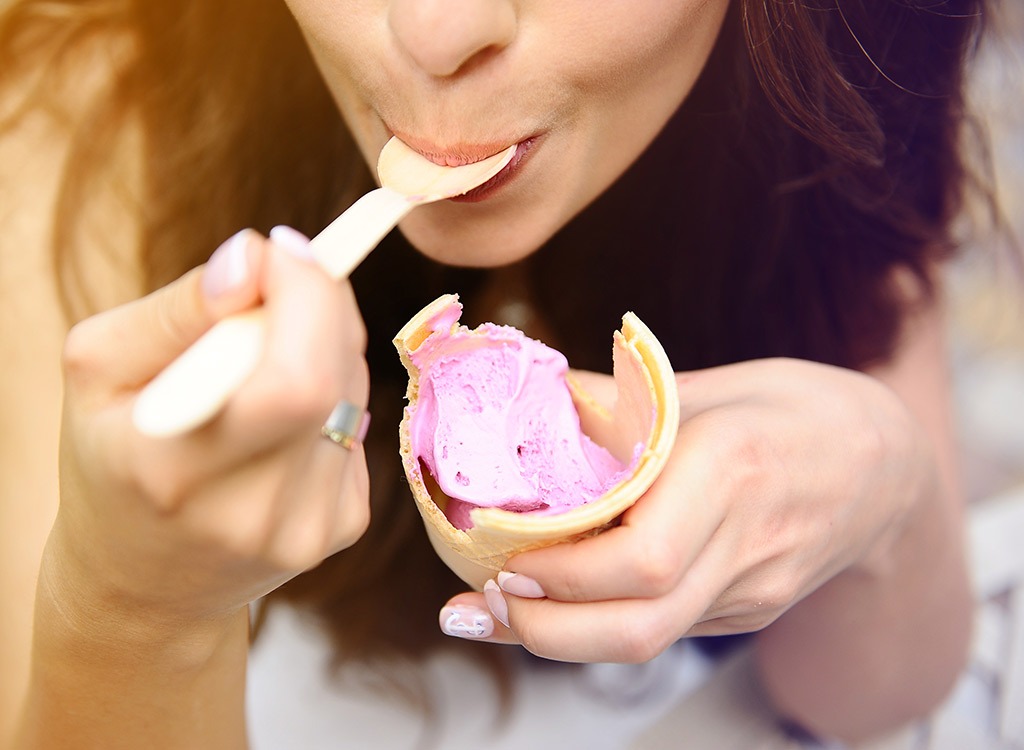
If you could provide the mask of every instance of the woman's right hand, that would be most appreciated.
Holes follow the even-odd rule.
[[[143,299],[86,320],[70,331],[65,350],[65,398],[60,460],[61,504],[44,560],[44,571],[80,606],[133,613],[132,619],[157,623],[209,621],[225,617],[358,539],[368,523],[368,477],[361,445],[346,450],[320,436],[321,425],[339,399],[365,406],[368,394],[364,327],[350,285],[333,281],[303,253],[303,243],[286,232],[284,243],[274,243],[249,230],[225,243],[206,266]],[[257,304],[266,307],[268,337],[263,361],[213,422],[190,433],[172,438],[146,438],[133,427],[131,412],[138,390],[219,319]]]

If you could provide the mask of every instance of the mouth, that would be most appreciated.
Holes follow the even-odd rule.
[[[461,195],[448,199],[452,202],[461,203],[471,203],[480,202],[491,197],[516,177],[537,143],[539,136],[533,136],[518,143],[516,150],[508,164],[500,171],[486,182]]]
[[[458,145],[449,149],[439,150],[434,144],[410,134],[396,131],[386,126],[388,137],[395,135],[415,151],[433,163],[445,166],[455,167],[483,160],[508,148],[509,142],[502,142]],[[523,164],[542,136],[535,135],[518,142],[516,150],[508,164],[491,179],[462,195],[447,199],[452,202],[469,203],[480,202],[492,196],[518,174]]]

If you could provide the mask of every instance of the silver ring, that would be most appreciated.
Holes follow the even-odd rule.
[[[321,428],[321,434],[330,440],[346,449],[351,449],[357,444],[362,443],[368,431],[370,420],[369,412],[344,399],[337,404]]]

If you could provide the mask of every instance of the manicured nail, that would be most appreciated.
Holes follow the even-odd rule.
[[[497,585],[505,592],[517,596],[525,598],[545,598],[546,596],[541,586],[533,579],[522,574],[515,573],[504,571],[500,571],[497,576]]]
[[[294,257],[309,261],[313,260],[313,254],[310,244],[310,240],[307,236],[291,227],[283,225],[279,225],[272,228],[269,233],[269,237],[274,243]]]
[[[255,233],[249,229],[244,229],[225,241],[211,256],[203,272],[202,285],[205,294],[210,297],[217,297],[241,286],[247,281],[250,272],[247,249]]]
[[[495,618],[506,627],[509,627],[508,607],[500,588],[492,578],[486,582],[483,593],[488,607]]]
[[[477,607],[469,605],[452,605],[443,607],[440,613],[439,620],[442,631],[449,636],[471,639],[485,638],[493,634],[494,626],[491,614]]]

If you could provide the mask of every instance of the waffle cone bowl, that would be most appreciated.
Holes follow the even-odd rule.
[[[444,295],[426,306],[403,327],[393,341],[409,374],[405,414],[400,426],[400,449],[404,470],[431,542],[438,555],[466,583],[478,590],[502,569],[507,559],[518,553],[563,542],[576,541],[603,532],[650,487],[665,466],[677,435],[679,419],[678,393],[673,371],[662,345],[633,312],[623,315],[621,329],[612,334],[613,373],[618,400],[610,412],[569,377],[569,387],[583,433],[626,465],[632,464],[632,471],[600,496],[585,504],[557,514],[547,515],[514,512],[497,508],[474,508],[471,512],[472,528],[462,530],[452,525],[445,513],[449,500],[413,452],[410,425],[418,401],[420,372],[411,355],[433,335],[447,335],[457,328],[461,307],[455,295]]]

